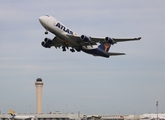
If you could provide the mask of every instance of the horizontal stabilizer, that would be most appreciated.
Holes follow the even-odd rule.
[[[106,55],[112,56],[121,55],[125,55],[125,53],[121,53],[109,52],[105,52]]]

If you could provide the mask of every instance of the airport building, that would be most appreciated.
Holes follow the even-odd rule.
[[[70,114],[56,113],[52,113],[50,114],[16,114],[16,116],[28,116],[30,117],[28,118],[24,118],[20,119],[22,118],[16,119],[18,118],[14,118],[14,120],[165,120],[165,114],[150,114],[134,115],[90,115],[74,114]],[[10,115],[11,114],[0,114],[0,120],[13,120]],[[36,118],[37,119],[32,119],[30,116],[35,116]]]
[[[15,114],[7,113],[9,114],[0,113],[0,120],[165,120],[165,114],[152,114],[134,115],[100,115],[88,115],[77,113],[79,114],[72,114],[56,112],[52,112],[49,114],[43,114],[42,111],[42,94],[43,82],[41,78],[38,78],[35,83],[36,91],[36,113],[34,114]],[[158,103],[157,101],[157,105],[158,107]]]

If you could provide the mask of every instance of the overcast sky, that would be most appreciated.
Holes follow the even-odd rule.
[[[36,113],[36,99],[35,82],[37,78],[42,78],[44,83],[43,90],[43,113],[58,111],[65,113],[67,108],[68,113],[81,111],[81,113],[90,114],[131,114],[156,113],[156,101],[159,101],[159,112],[165,112],[165,38],[165,1],[161,0],[123,0],[103,0],[98,1],[94,0],[85,0],[81,1],[75,0],[68,1],[58,0],[53,0],[43,2],[31,0],[25,1],[20,0],[14,1],[1,0],[0,3],[0,111],[7,114],[10,108],[14,109],[18,113]],[[56,18],[69,28],[81,35],[83,34],[88,36],[101,37],[115,37],[120,38],[127,37],[143,37],[140,41],[127,42],[115,44],[111,47],[110,51],[115,52],[125,52],[126,56],[117,56],[108,58],[96,57],[80,52],[71,53],[70,51],[62,52],[62,50],[53,48],[50,49],[42,48],[41,43],[45,37],[52,38],[55,36],[50,33],[47,35],[44,34],[45,30],[41,25],[38,19],[40,16],[48,14]]]

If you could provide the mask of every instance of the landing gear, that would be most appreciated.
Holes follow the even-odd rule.
[[[45,33],[47,36],[48,32],[48,31],[46,31]]]
[[[67,47],[68,50],[68,46],[62,46],[62,51],[65,52]],[[71,52],[75,52],[75,49],[71,48],[70,49]]]
[[[78,52],[82,51],[80,49],[76,49],[77,53]]]
[[[66,51],[66,48],[64,47],[61,48],[63,49],[61,50]]]
[[[75,51],[73,48],[69,50],[72,52],[76,52]]]

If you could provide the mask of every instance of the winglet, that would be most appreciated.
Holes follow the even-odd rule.
[[[140,40],[141,38],[142,37],[138,37],[137,40]]]

